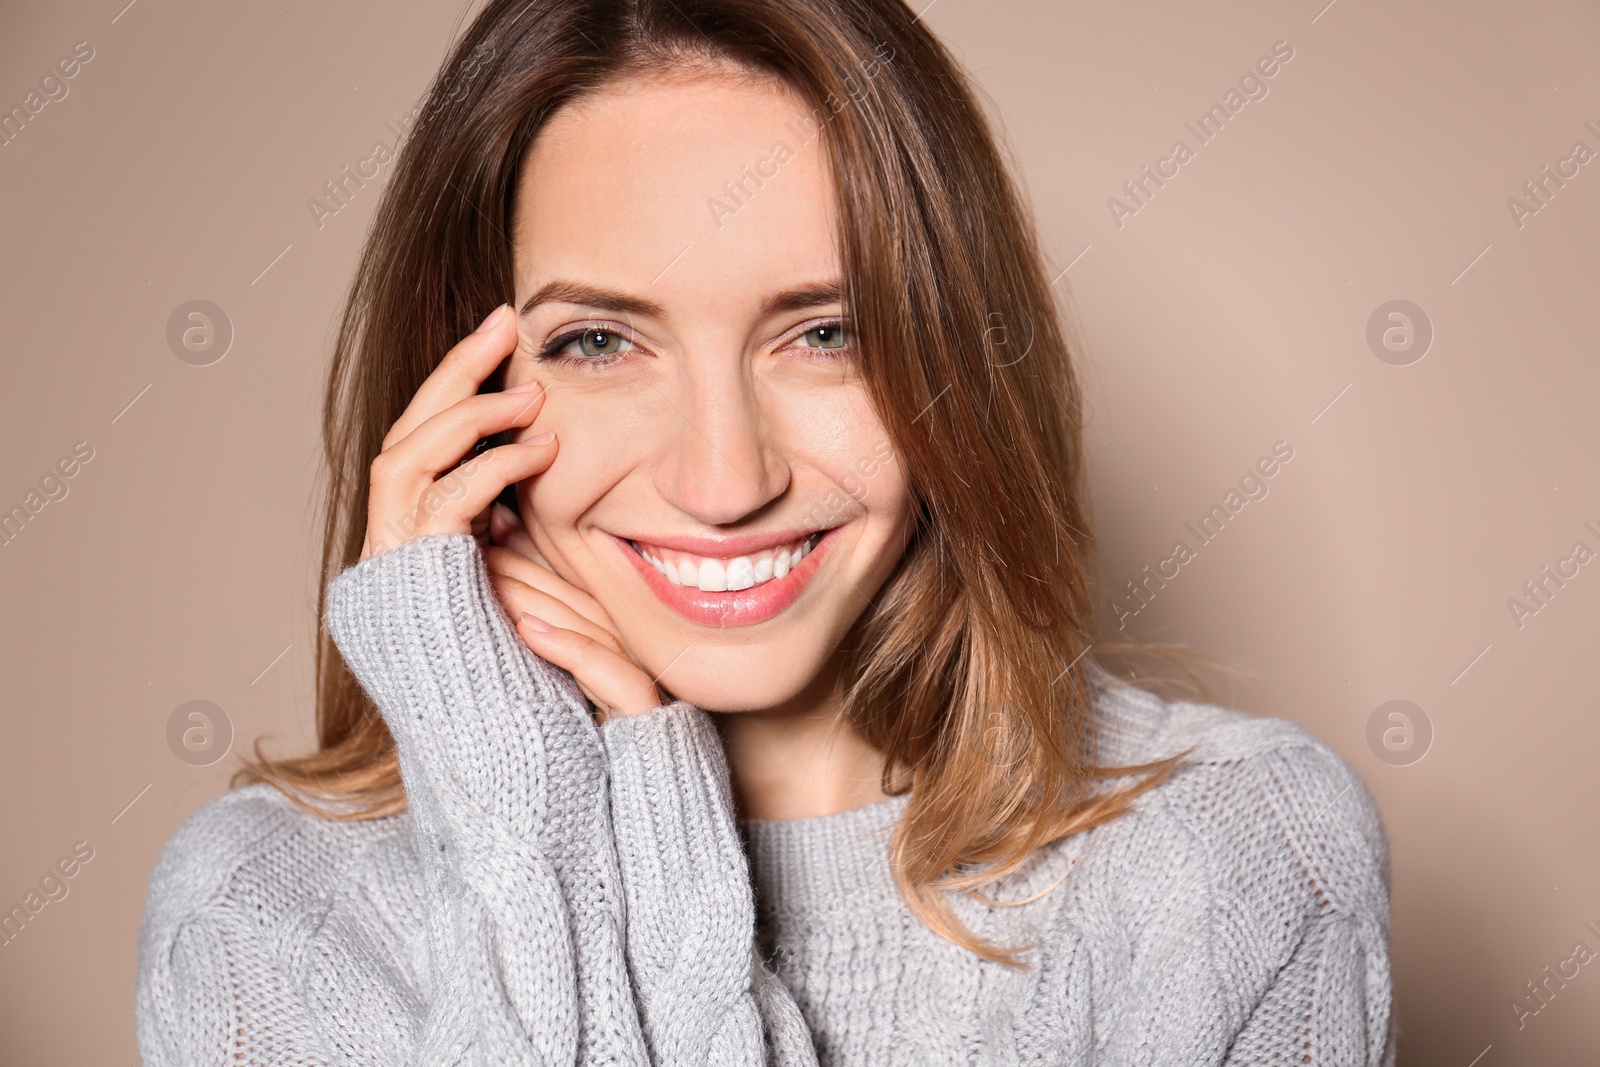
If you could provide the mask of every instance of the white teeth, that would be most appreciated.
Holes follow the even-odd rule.
[[[635,550],[673,585],[709,591],[739,591],[767,581],[783,578],[811,552],[822,535],[818,533],[793,544],[730,559],[693,556],[687,553],[653,548],[634,543]]]
[[[755,572],[753,564],[748,557],[740,556],[728,562],[726,580],[726,590],[733,591],[745,589],[755,584]]]
[[[704,591],[726,591],[728,587],[726,571],[722,562],[712,558],[706,558],[701,561],[698,568],[698,588]]]

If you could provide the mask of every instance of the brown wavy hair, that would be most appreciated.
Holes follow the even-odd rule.
[[[620,79],[663,71],[736,68],[779,80],[805,102],[834,180],[846,299],[864,379],[912,488],[919,522],[901,564],[847,641],[846,719],[885,756],[885,789],[912,793],[890,843],[893,871],[907,905],[932,929],[988,959],[1020,964],[1020,951],[983,942],[956,919],[947,891],[971,893],[1014,870],[1041,846],[1116,817],[1171,770],[1178,757],[1130,769],[1096,764],[1087,655],[1097,608],[1085,491],[1080,391],[1032,222],[968,80],[941,44],[899,0],[492,0],[453,47],[397,157],[346,301],[324,400],[324,448],[332,470],[325,493],[323,583],[360,557],[370,465],[386,433],[445,352],[514,291],[513,210],[519,168],[542,125],[560,107]],[[311,810],[335,818],[378,818],[404,810],[405,799],[392,737],[322,625],[316,654],[318,750],[292,759],[255,758],[235,781],[268,781]],[[1095,779],[1137,772],[1133,786],[1101,789]]]

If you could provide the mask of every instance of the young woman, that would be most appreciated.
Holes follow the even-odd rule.
[[[445,66],[396,164],[345,311],[325,407],[330,479],[316,753],[251,765],[248,783],[195,813],[164,850],[148,890],[136,1000],[146,1064],[1259,1064],[1391,1062],[1385,841],[1369,793],[1330,749],[1290,723],[1155,697],[1096,665],[1078,392],[1030,222],[963,75],[901,0],[491,0]]]

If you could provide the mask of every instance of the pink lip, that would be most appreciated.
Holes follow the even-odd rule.
[[[740,591],[714,592],[673,585],[622,538],[613,535],[613,540],[650,589],[662,603],[691,621],[703,626],[723,628],[758,624],[772,619],[788,608],[801,595],[817,572],[835,540],[837,527],[824,533],[811,551],[783,578],[770,580]],[[665,543],[663,547],[678,547],[677,543]]]

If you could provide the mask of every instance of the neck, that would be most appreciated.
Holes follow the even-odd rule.
[[[784,705],[772,708],[715,715],[725,748],[740,820],[783,820],[811,818],[848,811],[886,799],[882,786],[882,756],[846,721],[837,675],[825,677]]]

